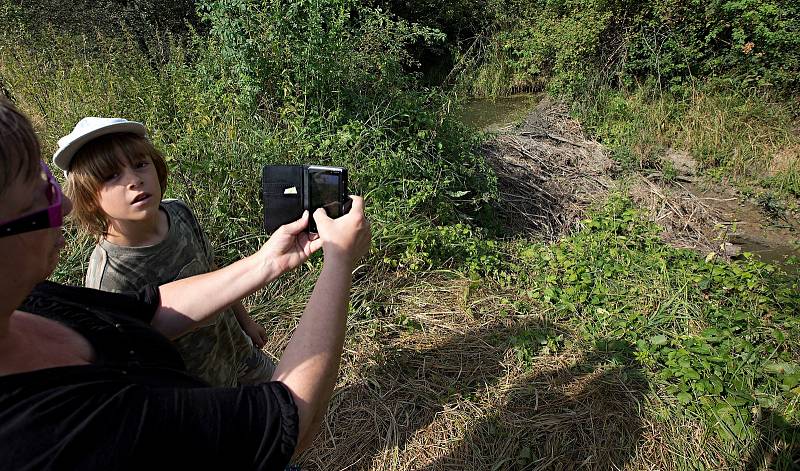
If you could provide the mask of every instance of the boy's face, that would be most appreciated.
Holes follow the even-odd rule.
[[[161,189],[157,172],[150,156],[135,157],[130,162],[126,159],[121,159],[119,170],[113,174],[105,176],[98,196],[100,207],[110,219],[129,221],[139,221],[147,219],[158,213],[161,196]]]

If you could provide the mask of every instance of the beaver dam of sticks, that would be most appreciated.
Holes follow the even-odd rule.
[[[670,150],[664,156],[677,173],[667,179],[660,171],[624,175],[601,144],[586,138],[579,124],[568,117],[566,105],[554,103],[545,98],[521,124],[499,129],[502,133],[485,145],[485,152],[497,174],[503,203],[499,209],[511,231],[538,234],[553,240],[575,228],[589,207],[605,200],[612,191],[626,193],[639,207],[644,209],[648,218],[663,227],[662,238],[674,246],[706,253],[714,252],[725,258],[737,257],[744,251],[754,252],[766,261],[779,262],[785,256],[797,252],[791,242],[800,226],[800,222],[778,208],[770,208],[770,202],[754,202],[743,199],[733,187],[723,182],[715,182],[699,177],[696,163],[687,152]]]

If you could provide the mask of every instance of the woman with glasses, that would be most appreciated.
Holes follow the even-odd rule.
[[[55,268],[64,240],[59,226],[72,207],[41,158],[39,144],[28,120],[9,103],[0,99],[0,360],[0,467],[7,469],[133,469],[170,466],[237,469],[281,469],[296,452],[309,445],[319,427],[335,383],[343,341],[352,270],[369,247],[370,229],[363,212],[363,201],[356,196],[350,214],[332,221],[321,210],[314,214],[320,237],[311,241],[305,230],[309,216],[280,228],[258,252],[221,270],[159,286],[148,286],[135,297],[61,285],[45,281]],[[249,294],[306,261],[312,252],[322,248],[325,264],[309,301],[270,383],[239,388],[212,388],[185,373],[182,359],[169,341],[206,321],[229,304]]]

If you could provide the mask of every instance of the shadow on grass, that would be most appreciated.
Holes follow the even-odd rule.
[[[793,426],[787,422],[785,418],[768,409],[755,424],[759,437],[758,444],[751,453],[749,461],[745,468],[746,471],[774,470],[787,471],[800,469],[800,427]]]
[[[542,353],[548,342],[564,333],[541,321],[513,321],[505,319],[478,329],[431,340],[432,335],[420,335],[417,342],[398,343],[403,348],[386,346],[383,361],[360,374],[361,382],[338,391],[331,408],[324,436],[314,446],[315,452],[304,460],[304,467],[324,469],[429,469],[545,469],[578,467],[604,469],[623,466],[634,454],[641,434],[640,401],[648,386],[642,373],[633,367],[624,347],[615,352],[596,350],[580,355]]]

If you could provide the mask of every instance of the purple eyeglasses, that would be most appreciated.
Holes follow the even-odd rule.
[[[42,161],[40,161],[41,168],[47,178],[48,184],[45,191],[49,204],[47,208],[29,213],[11,220],[0,222],[0,237],[4,237],[42,229],[60,227],[63,225],[62,209],[62,191],[57,181],[51,173],[47,165]]]

